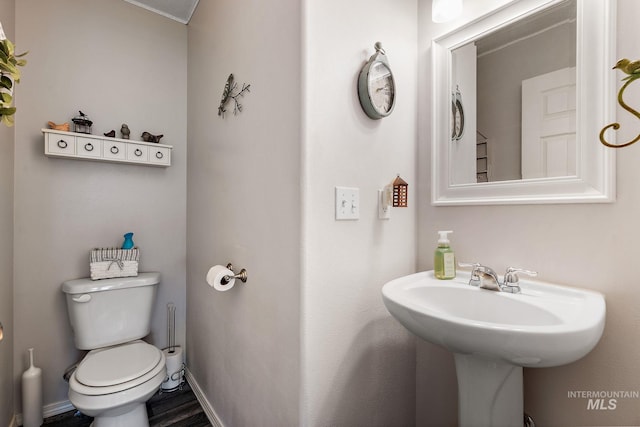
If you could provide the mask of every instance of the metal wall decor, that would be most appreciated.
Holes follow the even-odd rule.
[[[250,92],[250,84],[243,83],[242,88],[236,92],[237,88],[237,84],[234,80],[233,74],[230,74],[225,84],[220,103],[218,110],[218,115],[224,118],[224,114],[226,111],[225,106],[230,100],[234,100],[234,108],[233,112],[236,116],[238,112],[242,112],[242,105],[238,100],[238,98],[243,97],[245,93]]]
[[[632,114],[637,118],[640,119],[640,113],[626,104],[623,99],[623,93],[632,82],[640,78],[640,60],[632,61],[625,58],[618,61],[612,69],[619,69],[628,75],[621,80],[626,82],[624,84],[620,89],[617,98],[618,102],[624,109]],[[599,137],[602,144],[608,147],[615,148],[621,148],[631,145],[640,140],[640,133],[632,140],[622,144],[613,144],[606,141],[604,133],[610,128],[617,131],[620,127],[620,123],[615,122],[604,127],[600,132]]]

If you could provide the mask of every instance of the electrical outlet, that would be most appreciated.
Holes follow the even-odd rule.
[[[388,203],[385,196],[385,189],[378,189],[378,219],[385,220],[390,219],[391,207]]]

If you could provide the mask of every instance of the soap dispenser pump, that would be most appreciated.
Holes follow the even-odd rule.
[[[434,260],[434,274],[437,279],[448,280],[456,277],[455,257],[453,249],[450,246],[450,242],[447,235],[453,231],[439,231],[440,238],[439,238],[437,247],[435,251]]]

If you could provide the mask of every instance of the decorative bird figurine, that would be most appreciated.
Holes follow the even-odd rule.
[[[116,133],[115,130],[112,130],[106,133],[104,133],[104,136],[113,138],[113,136],[114,138]]]
[[[68,122],[66,122],[62,124],[57,124],[51,121],[48,121],[48,124],[50,128],[56,130],[66,131],[68,132],[70,128],[70,126]]]
[[[614,69],[619,69],[629,75],[622,80],[634,80],[640,77],[640,60],[632,61],[628,59],[624,58],[624,59],[619,60],[613,68]]]
[[[127,124],[122,124],[121,130],[120,131],[122,135],[122,139],[130,139],[130,130]]]
[[[155,143],[159,143],[161,138],[163,137],[163,134],[157,135],[150,134],[150,133],[146,131],[142,133],[141,137],[143,141],[148,142]]]

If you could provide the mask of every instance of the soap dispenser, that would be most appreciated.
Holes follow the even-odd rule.
[[[438,231],[440,237],[438,241],[438,245],[435,251],[434,260],[434,269],[435,277],[438,279],[448,280],[456,277],[455,255],[453,250],[450,246],[450,242],[447,235],[453,231]]]

